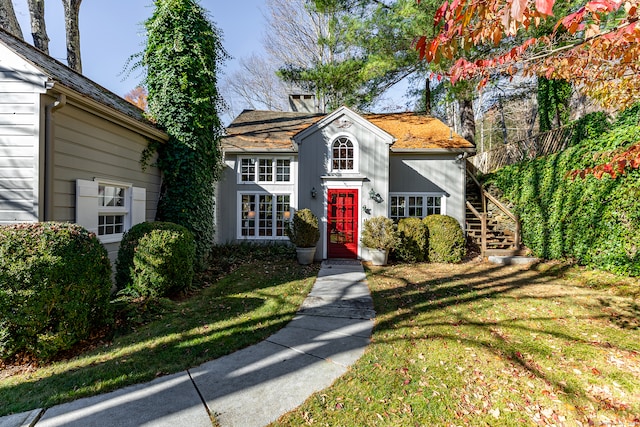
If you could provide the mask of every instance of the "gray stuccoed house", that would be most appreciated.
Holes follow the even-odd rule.
[[[120,97],[4,31],[0,29],[0,225],[19,222],[60,221],[76,222],[96,233],[114,261],[123,233],[136,223],[154,219],[161,183],[160,171],[151,166],[143,170],[140,162],[141,154],[150,141],[166,142],[168,136],[143,117],[143,112]]]
[[[244,111],[230,124],[222,141],[224,157],[224,172],[217,189],[217,242],[286,240],[285,223],[296,209],[309,208],[320,218],[321,234],[316,251],[316,259],[339,258],[370,259],[367,250],[359,242],[363,221],[374,216],[387,216],[395,220],[411,216],[422,217],[432,214],[445,214],[456,218],[464,229],[465,215],[465,157],[475,152],[475,146],[452,131],[442,122],[432,117],[410,113],[360,115],[345,106],[329,114],[321,115],[305,112]]]

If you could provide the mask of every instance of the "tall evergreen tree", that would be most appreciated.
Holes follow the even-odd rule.
[[[194,0],[156,0],[154,13],[145,23],[147,42],[141,64],[147,68],[146,84],[148,91],[149,114],[171,135],[168,143],[159,148],[158,166],[163,171],[163,186],[158,208],[158,218],[183,225],[192,231],[196,239],[197,253],[201,263],[205,261],[213,244],[214,228],[214,185],[220,170],[221,155],[217,144],[224,129],[217,115],[222,103],[217,87],[217,76],[222,62],[227,56],[222,46],[220,32],[208,18],[205,10]]]

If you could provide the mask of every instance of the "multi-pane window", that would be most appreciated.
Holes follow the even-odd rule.
[[[290,159],[276,159],[276,182],[290,182]]]
[[[285,231],[286,223],[290,220],[291,216],[290,205],[290,195],[276,195],[276,214],[275,235],[279,237],[285,236]]]
[[[118,234],[124,232],[124,215],[98,215],[98,236]]]
[[[259,238],[285,237],[285,224],[290,218],[290,195],[286,194],[275,195],[262,193],[263,194],[242,194],[241,199],[241,222],[240,231],[241,237]]]
[[[408,216],[413,217],[423,217],[423,196],[409,196],[407,206],[408,212]]]
[[[282,158],[241,158],[239,169],[240,182],[245,183],[255,182],[262,183],[289,183],[291,180],[291,160]]]
[[[426,215],[439,214],[443,213],[442,212],[441,204],[442,200],[441,197],[428,197],[426,201]]]
[[[126,198],[127,187],[114,185],[98,184],[98,235],[103,236],[120,234],[125,231],[125,216],[128,210]]]
[[[340,137],[332,144],[332,169],[335,171],[354,171],[354,145],[347,137]]]
[[[273,159],[259,159],[259,167],[258,182],[273,182]]]
[[[256,212],[256,195],[250,194],[242,194],[241,209],[241,236],[255,236]]]
[[[390,218],[397,221],[401,218],[408,217],[423,217],[429,215],[442,213],[442,196],[411,195],[392,195],[390,197]]]
[[[242,182],[250,182],[255,181],[255,177],[256,165],[255,167],[256,160],[251,158],[243,158],[241,160],[240,173]]]

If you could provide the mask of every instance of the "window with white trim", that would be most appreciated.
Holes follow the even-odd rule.
[[[347,171],[352,172],[356,171],[355,160],[355,151],[353,142],[348,137],[339,137],[332,143],[332,171]]]
[[[240,183],[291,183],[291,159],[278,157],[273,158],[269,157],[260,157],[258,158],[241,158],[240,161],[238,174]]]
[[[285,226],[291,216],[291,194],[249,193],[242,193],[240,196],[240,238],[270,239],[275,238],[285,238]]]
[[[125,218],[129,210],[126,194],[130,187],[121,185],[109,185],[98,183],[98,236],[121,235],[125,230]]]
[[[144,188],[135,187],[131,184],[97,179],[91,181],[78,179],[76,183],[76,222],[97,235],[100,240],[104,243],[118,242],[122,239],[122,235],[135,224],[145,221],[146,213],[146,192]]]
[[[436,214],[443,214],[443,195],[431,195],[426,193],[408,194],[398,194],[390,193],[389,217],[395,221],[405,217],[417,217],[422,218],[429,215]]]

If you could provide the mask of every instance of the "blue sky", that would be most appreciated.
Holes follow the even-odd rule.
[[[129,57],[143,49],[144,31],[142,24],[152,13],[153,0],[83,0],[80,9],[80,27],[83,74],[115,93],[122,96],[137,85],[141,79],[139,72],[135,72],[126,78],[122,71]],[[224,0],[200,0],[200,4],[209,11],[211,19],[223,33],[225,48],[233,58],[225,64],[227,71],[232,70],[239,59],[259,50],[264,30],[264,20],[261,8],[265,2],[257,0],[228,1]],[[63,9],[61,0],[45,1],[45,12],[47,31],[50,40],[50,55],[66,64],[66,54]],[[32,43],[27,5],[27,0],[12,0],[27,43]]]

